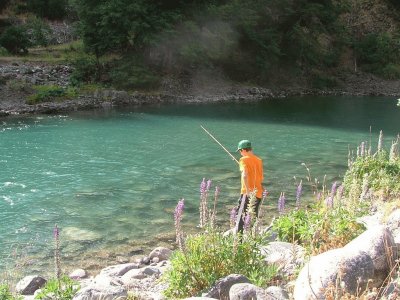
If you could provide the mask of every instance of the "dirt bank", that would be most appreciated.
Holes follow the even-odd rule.
[[[5,117],[11,115],[16,115],[42,113],[54,113],[101,108],[115,106],[152,104],[161,103],[215,102],[244,101],[257,101],[270,98],[283,98],[291,96],[308,95],[343,95],[366,96],[381,96],[400,97],[400,80],[387,81],[369,74],[361,73],[347,73],[339,78],[339,84],[336,88],[318,90],[288,83],[285,87],[264,87],[246,86],[235,84],[213,74],[203,74],[203,76],[195,76],[180,78],[164,78],[160,90],[149,93],[119,91],[111,89],[101,89],[88,93],[80,95],[76,98],[60,102],[56,99],[50,102],[46,102],[34,105],[28,105],[26,101],[33,92],[32,85],[48,85],[67,86],[72,69],[67,65],[46,65],[42,63],[3,63],[0,67],[0,117]]]

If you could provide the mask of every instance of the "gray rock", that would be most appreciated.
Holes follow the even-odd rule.
[[[73,271],[69,274],[69,277],[72,279],[78,280],[79,279],[86,278],[87,276],[87,272],[83,269],[77,269]]]
[[[136,269],[139,267],[137,263],[124,263],[126,264],[121,264],[110,266],[105,268],[100,271],[100,275],[106,275],[111,277],[114,276],[122,276],[130,270],[132,269]]]
[[[393,236],[394,240],[396,244],[400,244],[400,209],[397,209],[391,213],[387,219],[387,221],[386,223],[388,228],[391,232]]]
[[[47,281],[42,277],[35,275],[31,275],[25,277],[17,283],[16,288],[16,292],[23,295],[33,295],[35,291],[39,289],[45,285]]]
[[[381,226],[376,226],[369,229],[342,248],[348,253],[354,253],[355,256],[358,251],[364,251],[373,259],[374,269],[373,284],[376,287],[380,286],[389,274],[392,268],[395,264],[395,260],[397,259],[397,252],[398,250],[391,232],[383,225]]]
[[[229,291],[231,287],[235,284],[242,283],[250,283],[249,279],[246,277],[242,275],[238,274],[232,274],[218,280],[211,289],[202,295],[202,296],[214,298],[223,300],[228,299],[229,299]]]
[[[117,299],[121,300],[126,299],[128,295],[127,291],[124,287],[120,286],[107,286],[103,287],[97,286],[89,286],[82,289],[74,296],[73,300],[112,300]]]
[[[256,286],[252,284],[246,283],[241,283],[233,285],[230,289],[229,294],[229,299],[232,300],[268,300],[272,300],[272,298],[267,296],[266,292],[263,289]]]
[[[219,298],[200,297],[192,297],[183,299],[184,300],[214,300]]]
[[[286,275],[293,275],[298,267],[304,265],[305,250],[303,247],[291,243],[283,242],[271,242],[266,246],[261,248],[261,254],[265,257],[265,261],[269,264],[274,264]]]
[[[266,289],[267,295],[272,297],[272,299],[279,300],[289,300],[289,296],[287,292],[282,288],[277,286],[271,286]]]
[[[169,249],[164,247],[157,247],[149,254],[149,258],[151,262],[152,261],[157,257],[159,260],[160,261],[169,259],[172,253],[172,250]]]
[[[365,252],[361,251],[350,253],[346,252],[343,248],[328,251],[313,257],[302,269],[296,281],[293,295],[295,300],[324,299],[325,292],[331,287],[335,287],[338,280],[345,285],[346,290],[351,294],[357,294],[358,288],[364,289],[369,279],[373,277],[374,273],[374,266],[373,261],[369,255]]]
[[[152,276],[158,276],[161,274],[160,270],[156,267],[143,267],[145,268],[137,269],[133,269],[124,274],[121,278],[122,281],[126,286],[132,278],[137,279],[141,279]]]

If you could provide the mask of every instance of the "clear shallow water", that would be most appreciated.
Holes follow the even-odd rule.
[[[56,222],[61,229],[63,268],[82,267],[94,270],[112,263],[116,263],[137,254],[146,253],[155,246],[173,242],[173,210],[180,198],[185,198],[185,230],[193,230],[198,222],[199,184],[203,177],[213,179],[213,186],[220,185],[221,193],[218,205],[219,219],[222,226],[227,226],[229,211],[236,202],[239,185],[239,177],[236,164],[201,130],[200,125],[205,126],[228,148],[234,151],[239,140],[246,138],[253,141],[255,153],[264,159],[266,186],[271,193],[267,209],[272,213],[276,211],[276,201],[281,191],[285,191],[289,202],[294,201],[295,179],[306,181],[307,172],[302,162],[310,168],[312,177],[323,181],[325,174],[327,185],[341,179],[346,169],[348,149],[355,149],[360,142],[372,140],[374,148],[380,129],[384,130],[387,145],[400,131],[400,112],[395,99],[379,97],[370,98],[338,97],[307,97],[273,100],[252,104],[224,104],[174,105],[76,113],[53,116],[33,116],[21,119],[0,119],[0,272],[13,267],[16,261],[24,264],[23,273],[51,270],[53,249],[52,230]]]

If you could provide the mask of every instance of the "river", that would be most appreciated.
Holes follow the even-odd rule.
[[[111,264],[128,261],[136,255],[144,255],[157,245],[172,245],[174,240],[173,211],[179,199],[185,198],[184,226],[185,232],[194,232],[198,223],[199,185],[203,178],[212,179],[212,192],[217,184],[221,190],[217,206],[219,224],[223,230],[228,228],[229,211],[236,204],[239,188],[239,174],[236,163],[200,128],[201,124],[216,136],[218,140],[238,157],[234,151],[240,139],[252,140],[254,152],[264,160],[266,187],[270,193],[265,209],[269,216],[276,213],[276,204],[280,193],[285,191],[289,207],[294,201],[296,185],[301,179],[305,184],[305,201],[313,201],[307,185],[308,167],[312,178],[329,187],[333,182],[342,180],[347,167],[348,152],[355,149],[363,141],[372,141],[372,148],[376,148],[379,131],[384,130],[386,146],[400,131],[400,108],[396,106],[397,100],[389,97],[295,97],[286,99],[267,100],[255,103],[204,104],[149,106],[71,113],[64,115],[35,115],[0,119],[0,273],[17,268],[21,274],[44,273],[53,270],[53,229],[56,223],[60,230],[62,263],[65,272],[80,266],[94,271]]]

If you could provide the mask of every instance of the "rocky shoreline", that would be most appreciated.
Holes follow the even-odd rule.
[[[203,76],[202,80],[191,78],[177,79],[165,78],[160,89],[151,93],[147,92],[130,92],[111,89],[98,89],[92,92],[88,92],[70,100],[45,102],[29,106],[26,101],[33,92],[32,85],[54,85],[62,87],[68,86],[72,69],[69,65],[51,65],[39,63],[5,63],[0,66],[0,117],[20,115],[64,113],[81,110],[106,109],[113,107],[178,103],[209,103],[232,102],[260,101],[264,99],[281,98],[310,95],[321,96],[377,96],[400,97],[400,80],[383,80],[373,75],[362,73],[347,73],[341,77],[337,88],[319,90],[300,86],[270,87],[239,86],[217,77],[209,76]]]
[[[400,240],[400,209],[396,209],[390,215],[385,217],[383,212],[377,211],[374,215],[362,217],[358,221],[366,226],[366,231],[341,248],[333,249],[307,258],[305,249],[299,245],[271,240],[259,248],[265,264],[273,264],[277,266],[280,278],[288,278],[290,282],[283,282],[263,288],[250,283],[248,278],[240,274],[231,274],[216,281],[214,285],[205,290],[201,296],[184,299],[258,300],[269,300],[276,299],[285,300],[332,299],[328,296],[344,294],[348,292],[351,296],[361,294],[367,299],[395,299],[400,291],[400,281],[396,271],[398,252]],[[133,262],[109,266],[104,268],[94,276],[89,277],[84,269],[77,269],[70,273],[69,277],[79,282],[80,288],[72,300],[105,299],[126,299],[155,300],[166,299],[162,292],[168,287],[167,282],[160,280],[163,274],[171,268],[170,258],[173,250],[163,247],[157,247],[148,255]],[[15,290],[27,300],[34,299],[47,280],[39,275],[29,275],[17,283]]]

